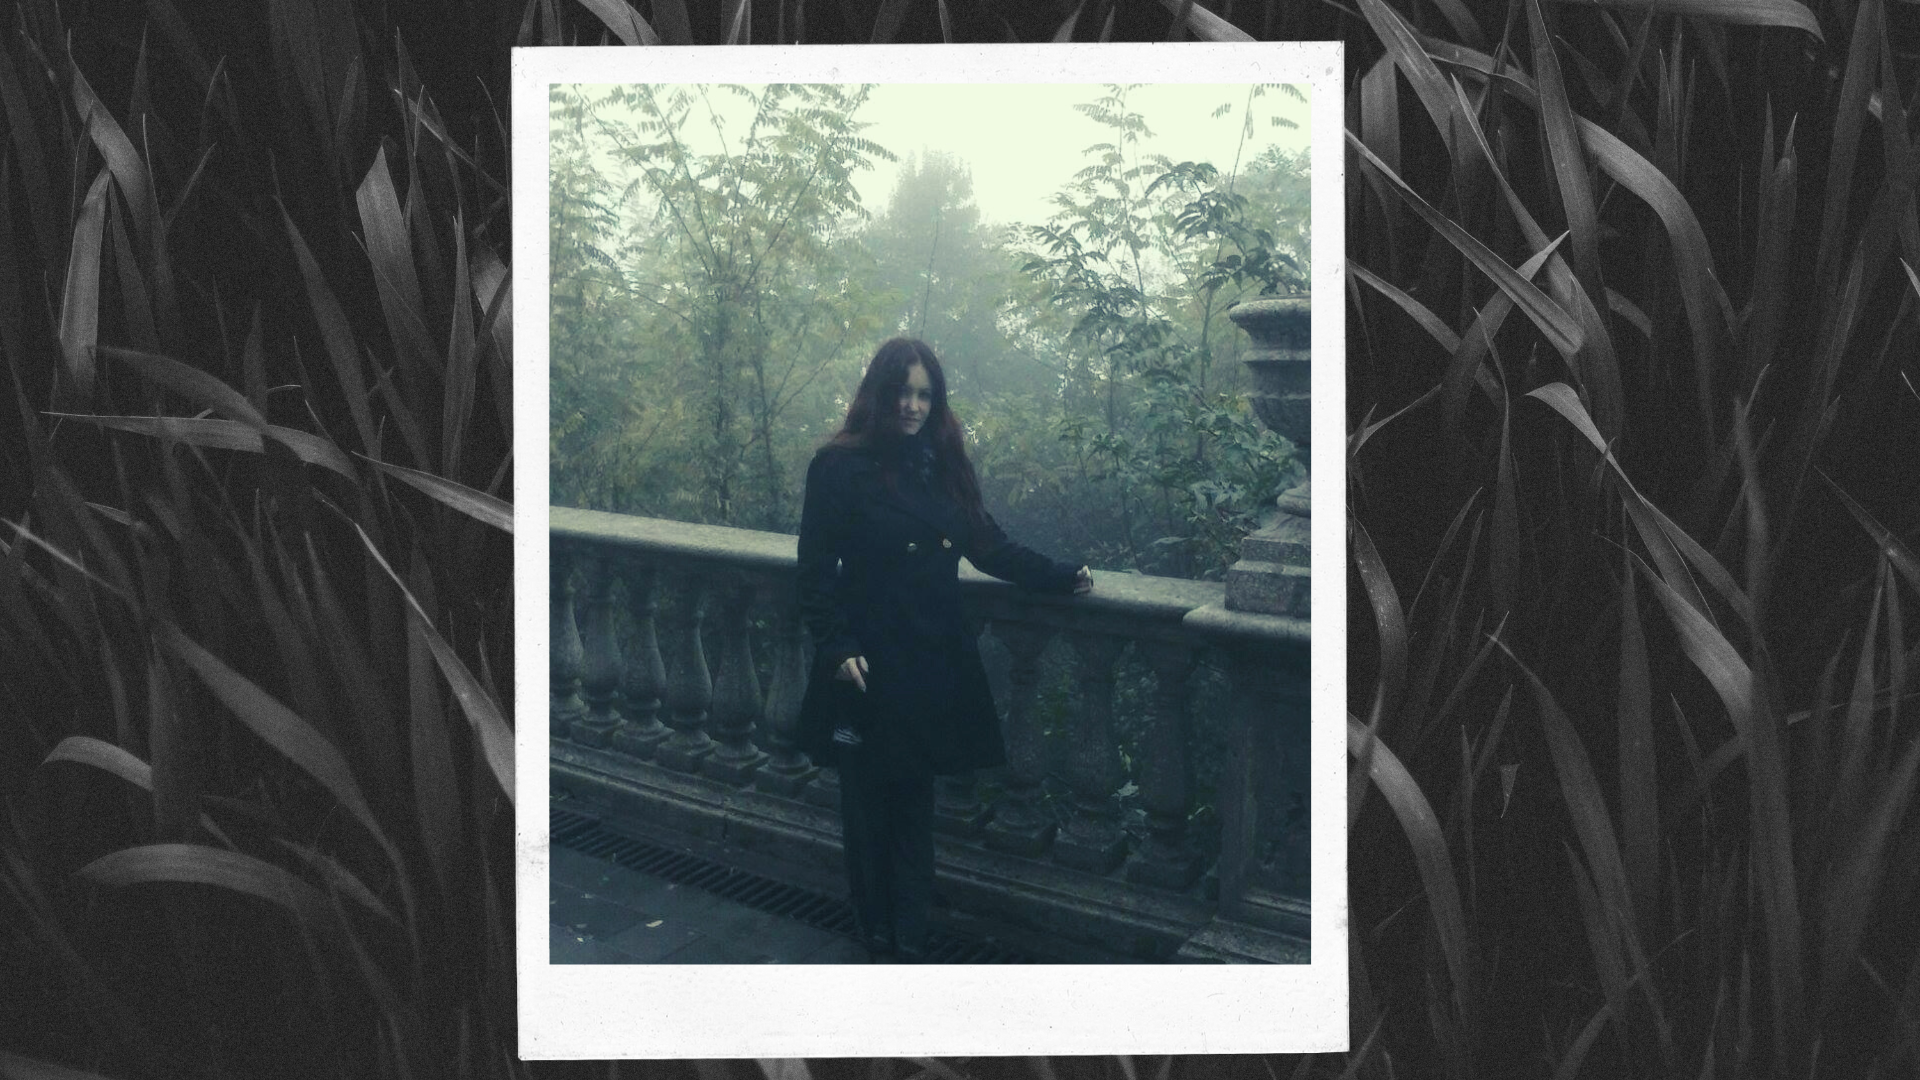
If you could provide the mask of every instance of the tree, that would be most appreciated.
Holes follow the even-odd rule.
[[[690,371],[702,434],[696,447],[700,487],[689,517],[782,528],[791,514],[781,418],[828,364],[866,336],[859,290],[849,288],[862,253],[844,241],[852,223],[866,218],[852,183],[853,173],[893,154],[861,136],[856,114],[871,88],[822,85],[675,87],[636,86],[611,89],[596,117],[602,133],[636,176],[633,193],[651,200],[651,214],[637,224],[628,249],[635,294],[647,311],[648,341],[673,347],[661,360],[680,360]],[[737,99],[752,115],[738,146],[728,143],[723,109],[713,94]],[[721,144],[718,153],[696,153],[685,135],[697,106]]]

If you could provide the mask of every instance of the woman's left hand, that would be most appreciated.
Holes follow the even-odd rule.
[[[1075,595],[1084,595],[1092,591],[1093,585],[1090,569],[1086,566],[1082,566],[1077,573],[1073,590]]]

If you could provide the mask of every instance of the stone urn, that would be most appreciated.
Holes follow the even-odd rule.
[[[1297,449],[1297,482],[1286,486],[1262,527],[1242,541],[1240,558],[1226,573],[1226,607],[1231,610],[1303,618],[1309,617],[1310,496],[1309,447],[1311,430],[1310,375],[1311,297],[1304,295],[1246,301],[1229,308],[1228,317],[1252,339],[1253,349],[1245,361],[1254,377],[1251,405],[1261,424],[1292,442]]]

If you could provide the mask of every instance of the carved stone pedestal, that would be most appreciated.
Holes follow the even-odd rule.
[[[1254,349],[1245,361],[1256,381],[1251,400],[1256,415],[1266,427],[1291,441],[1296,447],[1301,480],[1284,491],[1262,529],[1243,539],[1240,560],[1226,572],[1226,607],[1230,610],[1305,618],[1309,616],[1310,514],[1310,483],[1307,473],[1311,435],[1310,378],[1310,297],[1303,296],[1242,302],[1229,310],[1228,316],[1253,339]]]

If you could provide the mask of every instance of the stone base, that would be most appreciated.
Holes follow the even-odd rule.
[[[963,838],[972,838],[978,836],[988,823],[992,811],[986,806],[977,802],[969,805],[937,806],[933,826],[936,832]]]
[[[655,749],[655,759],[665,766],[681,772],[696,773],[701,770],[701,761],[713,753],[715,745],[702,734],[697,740],[676,735],[661,742]]]
[[[1043,854],[1052,842],[1057,828],[1053,822],[1035,822],[1023,824],[1002,815],[994,818],[985,824],[984,837],[988,849],[1010,854],[1033,857]]]
[[[701,759],[699,765],[701,773],[710,778],[738,786],[745,785],[769,759],[770,755],[755,749],[751,753],[736,755],[727,754],[723,748]]]
[[[613,749],[643,760],[651,759],[660,743],[671,735],[671,730],[656,722],[651,730],[629,724],[616,729],[611,738],[611,745]]]
[[[1150,853],[1143,851],[1135,854],[1126,864],[1125,875],[1128,882],[1184,891],[1199,878],[1201,871],[1200,859],[1188,852]]]
[[[618,721],[597,721],[590,718],[582,717],[571,722],[566,728],[572,740],[582,745],[605,748],[611,745],[611,738],[618,726]]]
[[[1110,830],[1103,828],[1081,832],[1070,828],[1062,831],[1055,841],[1053,848],[1053,860],[1059,864],[1091,873],[1104,875],[1119,866],[1125,852],[1125,834],[1115,825]]]
[[[820,768],[810,765],[790,770],[771,765],[762,768],[753,780],[755,790],[791,798],[799,798],[803,792],[820,773]]]

